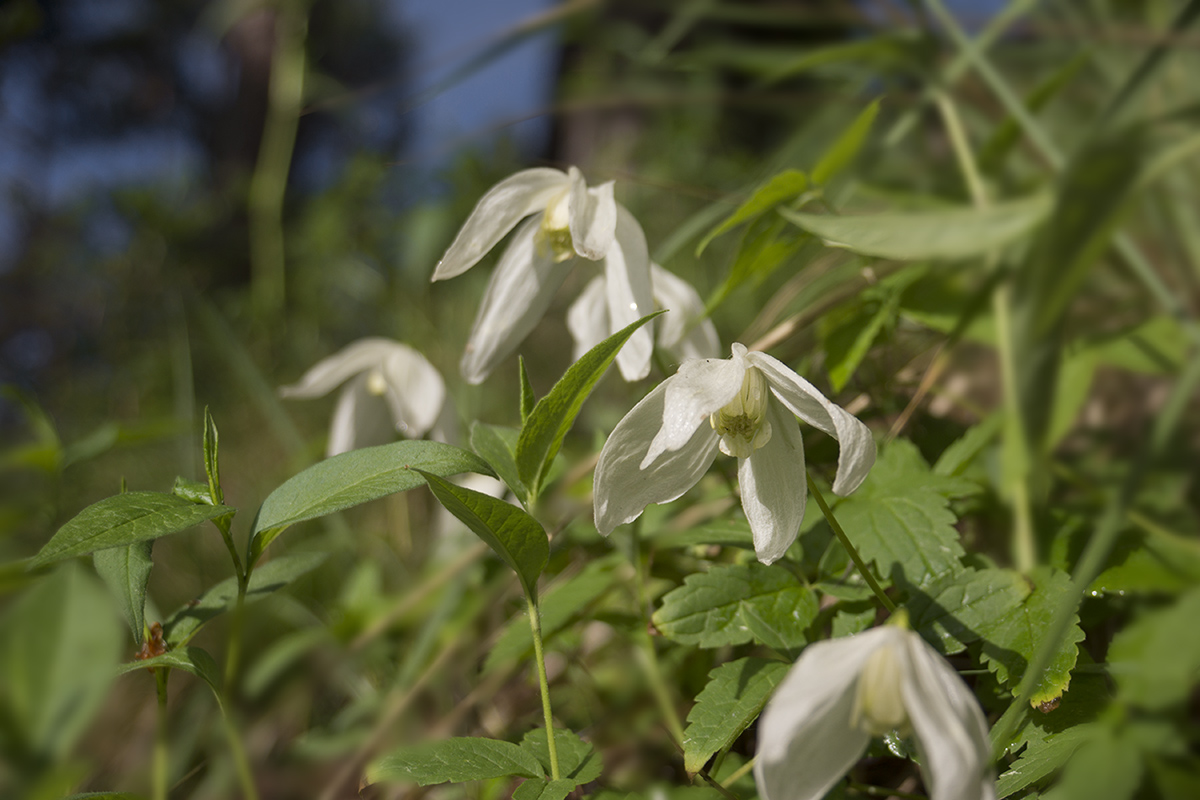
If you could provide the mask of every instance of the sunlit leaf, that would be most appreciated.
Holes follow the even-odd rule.
[[[399,748],[369,765],[366,771],[367,783],[406,781],[416,782],[421,786],[447,782],[456,783],[510,776],[542,779],[544,772],[539,760],[529,751],[509,742],[482,738],[461,737],[438,741],[426,742]]]
[[[556,728],[554,732],[557,756],[562,779],[571,781],[576,785],[588,783],[597,779],[602,774],[603,764],[600,756],[591,745],[585,742],[573,731]],[[525,734],[520,746],[533,754],[542,765],[547,775],[551,774],[551,764],[546,732],[544,729],[534,729]]]
[[[686,772],[693,773],[699,771],[712,756],[730,745],[758,716],[774,689],[787,673],[790,665],[784,662],[753,658],[744,658],[715,667],[709,674],[709,681],[697,697],[694,705],[688,715],[683,744]]]
[[[760,187],[730,215],[705,235],[695,249],[696,258],[700,256],[712,240],[735,227],[760,215],[782,203],[797,197],[809,187],[808,175],[800,171],[792,169],[776,174]]]

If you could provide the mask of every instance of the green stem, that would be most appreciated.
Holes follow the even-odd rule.
[[[896,606],[886,594],[864,562],[833,514],[825,499],[817,486],[810,476],[806,472],[806,477],[809,491],[816,500],[831,528],[848,553],[859,572],[872,590],[883,607],[890,613],[896,611]]]
[[[639,648],[639,662],[648,681],[652,692],[674,740],[681,748],[684,740],[684,729],[676,708],[662,676],[653,639],[648,632],[650,617],[645,593],[640,541],[641,517],[630,526],[631,534],[631,549],[630,556],[634,570],[635,589],[639,611],[643,619],[642,633],[637,636]]]
[[[157,727],[154,747],[153,764],[153,784],[152,797],[156,800],[166,800],[168,791],[169,751],[167,691],[170,668],[159,668],[154,670],[157,693]]]
[[[527,594],[526,598],[529,618],[534,645],[535,657],[547,736],[548,748],[551,765],[551,780],[560,780],[560,771],[554,734],[553,721],[550,702],[548,682],[545,664],[540,619],[540,612],[534,599]]]
[[[249,579],[249,575],[239,575],[238,580],[238,592],[234,609],[230,621],[223,681],[225,691],[231,691],[235,681],[239,665],[244,616],[245,598]]]
[[[756,757],[753,757],[724,779],[720,784],[727,788],[733,785],[734,783],[752,770],[756,761]]]
[[[258,800],[259,797],[247,756],[238,731],[229,715],[223,702],[218,696],[217,701],[230,751],[244,800]]]

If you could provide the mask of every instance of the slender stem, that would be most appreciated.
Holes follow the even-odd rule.
[[[156,800],[166,800],[168,787],[169,753],[167,687],[170,669],[165,667],[154,669],[157,693],[157,726],[154,749],[153,764],[153,790],[152,797]]]
[[[239,665],[242,635],[244,624],[244,616],[245,598],[249,579],[247,575],[239,575],[238,580],[238,591],[234,610],[231,616],[228,634],[228,643],[224,670],[223,683],[225,691],[230,691],[234,683]]]
[[[721,782],[722,786],[727,788],[733,784],[753,769],[757,755],[749,760],[728,776]]]
[[[864,562],[833,514],[819,489],[810,476],[806,474],[807,483],[809,491],[816,500],[832,530],[845,548],[859,572],[872,590],[883,607],[890,613],[896,611],[896,606],[886,594]]]
[[[701,770],[697,775],[726,798],[729,800],[739,800],[736,795],[731,792],[728,788],[711,777],[706,770]]]
[[[230,751],[244,800],[258,800],[259,796],[240,735],[219,696],[217,701]]]
[[[640,542],[641,519],[640,517],[631,524],[631,550],[630,555],[634,571],[635,588],[639,611],[645,623],[642,628],[644,632],[636,636],[639,647],[639,662],[648,681],[652,692],[675,742],[682,748],[684,737],[684,729],[676,708],[662,676],[653,639],[647,631],[650,619],[645,591]]]
[[[243,579],[244,572],[241,559],[238,554],[237,549],[232,537],[231,528],[232,515],[226,515],[213,520],[214,525],[218,528],[222,535],[223,540],[229,553],[239,581]]]
[[[539,682],[547,736],[548,748],[551,765],[551,776],[553,780],[560,780],[560,771],[555,740],[551,707],[550,702],[548,682],[545,664],[540,621],[540,612],[534,599],[527,594],[526,597],[529,617],[535,652],[535,660]]]

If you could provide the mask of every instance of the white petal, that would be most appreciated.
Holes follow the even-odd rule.
[[[329,457],[358,448],[391,442],[394,438],[394,430],[386,402],[381,397],[371,394],[367,388],[368,377],[365,373],[359,375],[346,385],[339,396],[332,419],[326,453]]]
[[[868,657],[883,641],[878,628],[851,637],[818,642],[806,647],[795,665],[779,685],[759,720],[755,775],[761,800],[818,800],[861,758],[870,737],[850,724],[859,674]]]
[[[574,338],[574,349],[573,360],[577,360],[589,350],[605,339],[611,332],[605,288],[605,281],[602,276],[598,276],[590,281],[577,299],[568,309],[566,321],[568,329]]]
[[[921,757],[922,771],[931,800],[995,800],[995,786],[991,775],[987,725],[976,698],[949,664],[916,633],[902,630],[905,635],[904,646],[899,650],[906,665],[902,672],[901,691]]]
[[[796,415],[838,440],[840,447],[838,466],[832,492],[843,496],[852,493],[863,481],[876,460],[876,446],[869,428],[856,418],[829,400],[812,385],[776,359],[762,352],[749,352],[746,359],[765,373],[774,395]]]
[[[598,260],[604,257],[613,243],[617,221],[617,208],[613,193],[613,181],[589,189],[578,169],[571,166],[568,173],[570,182],[569,227],[575,252],[582,257],[592,260]]]
[[[286,398],[309,398],[323,396],[351,377],[366,370],[379,367],[398,344],[394,340],[377,337],[368,337],[356,341],[334,354],[320,361],[307,371],[297,383],[279,389],[280,395]]]
[[[594,515],[596,527],[605,536],[618,526],[636,519],[648,504],[669,502],[681,496],[701,478],[711,464],[717,451],[718,436],[708,425],[697,428],[683,446],[654,460],[643,467],[649,442],[662,423],[664,401],[669,385],[676,378],[670,378],[654,389],[621,420],[605,442],[594,472]]]
[[[746,367],[745,357],[735,349],[732,359],[706,359],[685,361],[675,375],[663,383],[667,390],[661,427],[652,441],[646,458],[651,461],[664,452],[676,450],[690,439],[698,427],[709,425],[708,416],[732,400],[741,387]]]
[[[697,291],[691,284],[655,263],[651,261],[651,276],[656,307],[668,309],[668,313],[656,319],[659,345],[681,361],[690,358],[714,358],[720,356],[720,344],[715,327],[709,318],[703,318],[705,306]]]
[[[570,264],[554,263],[552,254],[539,252],[534,238],[540,222],[535,218],[522,224],[494,270],[482,301],[460,365],[464,378],[473,385],[482,382],[499,361],[511,353],[537,324],[569,270]]]
[[[616,205],[617,215],[615,239],[605,258],[605,277],[611,329],[610,333],[615,333],[654,310],[654,303],[650,275],[650,262],[645,236],[637,220],[622,206]],[[626,381],[640,380],[648,374],[653,347],[653,321],[638,329],[617,354],[617,364]]]
[[[441,375],[425,357],[411,347],[398,343],[381,366],[387,387],[385,396],[390,406],[396,430],[411,438],[419,438],[432,428],[442,408],[445,396],[445,387]]]
[[[433,281],[451,278],[467,270],[489,251],[523,218],[544,208],[560,193],[568,189],[568,176],[559,170],[548,168],[534,168],[519,172],[501,181],[486,192],[480,200],[439,262],[432,277]]]
[[[738,476],[743,508],[750,523],[757,557],[763,564],[770,564],[783,556],[797,536],[804,514],[807,492],[803,447],[799,427],[794,418],[781,404],[771,401],[768,405],[766,418],[772,429],[771,439],[749,457],[739,460]]]

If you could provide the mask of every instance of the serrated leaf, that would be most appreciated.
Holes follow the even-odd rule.
[[[489,463],[499,477],[518,498],[525,498],[528,490],[519,479],[515,458],[517,442],[520,431],[509,427],[488,425],[475,420],[470,427],[470,443],[473,450]]]
[[[1090,734],[1089,726],[1076,726],[1054,736],[1030,745],[1021,754],[997,780],[996,787],[997,798],[1004,798],[1043,781],[1059,769]]]
[[[532,599],[537,598],[537,581],[549,558],[548,536],[541,525],[525,511],[511,504],[488,495],[455,485],[431,473],[416,470],[425,478],[434,496],[445,508],[473,531],[516,572],[527,596]]]
[[[421,786],[448,782],[455,783],[511,776],[539,779],[545,777],[541,765],[533,754],[510,742],[480,738],[461,737],[432,742],[425,742],[400,748],[372,763],[366,771],[367,783],[403,781],[415,781]]]
[[[883,449],[867,480],[854,494],[838,503],[834,510],[836,517],[864,559],[875,562],[880,574],[897,582],[920,587],[940,575],[962,570],[960,559],[964,554],[955,525],[956,518],[948,506],[948,498],[978,491],[978,485],[962,479],[935,475],[913,444],[904,440],[896,440]]]
[[[144,633],[144,614],[147,582],[152,568],[151,552],[153,541],[144,541],[124,547],[110,548],[96,552],[93,556],[93,563],[97,572],[111,591],[125,620],[129,624],[136,643],[141,645]]]
[[[197,505],[173,494],[139,491],[115,495],[90,505],[61,527],[29,563],[30,569],[75,556],[86,555],[106,548],[123,546],[179,532],[218,516],[236,512],[233,508],[223,506]]]
[[[980,638],[979,627],[1011,612],[1027,598],[1030,592],[1030,585],[1016,571],[993,569],[981,570],[967,569],[962,572],[948,574],[934,580],[925,590],[916,592],[904,606],[909,610],[911,627],[920,633],[942,653],[947,655],[956,653]]]
[[[1197,622],[1200,618],[1200,589],[1193,589],[1178,598],[1173,605],[1144,615],[1116,634],[1108,652],[1108,661],[1119,691],[1119,698],[1132,705],[1152,710],[1164,710],[1185,701],[1200,678],[1200,636],[1196,636]]]
[[[812,179],[815,184],[822,185],[827,183],[853,161],[861,149],[878,113],[880,100],[876,99],[869,104],[851,123],[825,152],[812,171]]]
[[[237,578],[231,577],[207,589],[200,597],[176,610],[163,624],[165,641],[175,649],[190,640],[203,624],[232,607],[237,597]],[[328,557],[323,553],[295,553],[273,558],[253,571],[247,589],[245,600],[251,602],[276,591],[319,566]]]
[[[768,211],[780,204],[798,196],[810,186],[807,174],[797,170],[789,169],[775,175],[755,190],[751,196],[738,207],[736,211],[707,233],[696,247],[695,256],[699,257],[712,240],[740,224]]]
[[[718,565],[708,572],[689,575],[683,585],[664,596],[662,606],[653,614],[653,622],[661,633],[676,642],[707,647],[741,644],[753,639],[778,649],[798,648],[807,642],[804,630],[816,617],[818,606],[815,596],[785,569],[752,563],[743,565]]]
[[[442,443],[429,441],[403,441],[390,444],[355,450],[328,458],[306,469],[285,482],[270,494],[259,509],[253,527],[252,564],[273,539],[288,526],[421,485],[425,482],[415,469],[421,469],[441,477],[468,472],[495,476],[487,463],[470,451]]]
[[[758,658],[743,658],[716,667],[709,674],[709,681],[697,697],[695,704],[689,713],[683,743],[686,772],[697,773],[713,755],[731,745],[737,738],[758,716],[774,689],[787,673],[789,664]]]
[[[1034,584],[1033,590],[1021,604],[1002,616],[980,623],[979,632],[983,639],[981,658],[985,665],[1016,695],[1026,666],[1037,651],[1062,599],[1073,592],[1069,575],[1043,567],[1034,570],[1030,577]],[[1033,707],[1058,698],[1070,683],[1070,674],[1078,656],[1077,643],[1085,639],[1076,615],[1071,626],[1058,646],[1050,663],[1035,687],[1030,701]]]
[[[212,656],[200,647],[186,646],[151,658],[124,663],[117,669],[117,674],[124,674],[139,669],[150,669],[159,668],[180,669],[201,678],[215,693],[220,694],[221,672]]]
[[[614,571],[614,565],[624,560],[618,553],[613,556],[591,562],[585,569],[571,579],[553,586],[541,600],[541,628],[544,642],[549,642],[553,636],[568,625],[577,615],[612,588],[617,576]],[[533,652],[533,639],[527,616],[523,611],[509,620],[489,652],[482,671],[485,675],[496,669],[524,658]]]
[[[543,780],[531,779],[521,784],[512,794],[512,800],[564,800],[577,785],[574,781],[565,779],[547,781]]]
[[[533,497],[538,496],[544,479],[562,442],[577,416],[583,403],[622,347],[639,328],[664,311],[657,311],[638,320],[609,337],[586,353],[570,367],[549,393],[538,401],[522,428],[518,441],[516,456],[519,479],[529,489]]]
[[[960,260],[979,257],[1020,239],[1048,216],[1051,208],[1049,195],[1039,194],[1027,199],[994,205],[988,209],[960,208],[946,210],[850,216],[817,215],[780,208],[776,211],[796,226],[824,240],[827,246],[847,249],[860,254],[903,261],[926,260]]]
[[[555,728],[554,732],[557,756],[562,779],[571,781],[573,786],[588,783],[597,779],[602,773],[603,765],[599,755],[590,744],[586,743],[573,731]],[[551,774],[551,764],[545,728],[527,732],[521,741],[521,747],[532,753],[543,767],[547,775]]]

